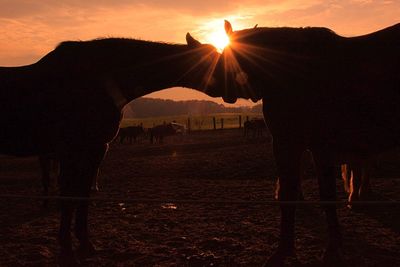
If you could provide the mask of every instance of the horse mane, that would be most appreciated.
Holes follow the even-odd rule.
[[[346,37],[339,35],[329,28],[323,27],[301,27],[297,28],[291,27],[262,27],[252,28],[236,31],[234,32],[236,40],[245,39],[247,41],[265,42],[262,39],[269,43],[280,42],[306,42],[311,40],[315,43],[329,41],[337,39],[358,40],[376,40],[383,39],[397,41],[400,33],[400,23],[399,23],[371,33],[358,36]]]
[[[118,47],[122,46],[139,45],[137,46],[143,45],[157,47],[180,47],[185,46],[185,44],[167,43],[169,42],[151,41],[138,39],[124,38],[95,38],[95,39],[83,41],[82,40],[72,41],[64,41],[57,45],[55,49],[63,49],[76,46],[85,45],[93,47],[105,45],[106,46],[113,46]]]
[[[180,44],[163,42],[140,40],[141,39],[119,38],[99,38],[95,39],[83,41],[81,40],[71,41],[64,41],[58,44],[55,49],[40,59],[37,63],[47,63],[60,56],[66,58],[79,56],[80,57],[86,57],[95,54],[104,56],[115,57],[116,54],[125,55],[132,54],[135,48],[142,48],[151,49],[155,55],[159,52],[167,50],[172,54],[182,52],[182,49],[188,45],[184,44]]]
[[[253,28],[236,31],[234,33],[235,37],[233,38],[239,41],[242,39],[249,41],[261,42],[276,43],[289,42],[293,43],[306,42],[312,40],[313,42],[324,41],[335,39],[339,37],[335,32],[328,28],[322,27],[301,27],[297,28],[291,27],[260,27],[258,28]]]

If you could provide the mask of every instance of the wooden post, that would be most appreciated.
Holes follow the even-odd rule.
[[[249,116],[246,116],[246,121],[249,121]]]
[[[221,129],[225,128],[224,127],[224,118],[221,118]]]
[[[213,129],[216,130],[216,119],[217,118],[213,117]]]
[[[189,134],[191,130],[191,123],[190,116],[187,121],[187,130]]]
[[[243,116],[239,115],[239,128],[242,128],[242,117]]]

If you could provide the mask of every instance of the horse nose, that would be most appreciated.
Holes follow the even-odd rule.
[[[237,98],[231,95],[226,95],[222,96],[222,97],[224,101],[225,102],[230,104],[234,104],[237,100]]]

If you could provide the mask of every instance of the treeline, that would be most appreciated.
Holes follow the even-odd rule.
[[[139,98],[132,101],[125,107],[124,118],[140,118],[153,117],[168,116],[191,115],[202,115],[224,113],[262,113],[262,106],[259,104],[253,107],[229,107],[210,101],[200,100],[178,101],[148,98]]]

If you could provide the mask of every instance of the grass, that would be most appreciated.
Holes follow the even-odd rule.
[[[190,120],[190,130],[209,130],[214,128],[213,118],[215,118],[216,126],[217,129],[221,129],[222,125],[221,121],[223,118],[223,128],[239,128],[239,116],[241,116],[242,127],[248,116],[249,119],[256,118],[262,118],[262,114],[258,114],[250,113],[252,114],[232,113],[217,113],[219,114],[198,115],[194,116],[186,115],[174,116],[156,117],[127,119],[123,119],[121,123],[121,127],[133,126],[142,124],[144,128],[150,128],[160,124],[172,122],[174,121],[186,125],[189,129],[188,125]]]

